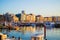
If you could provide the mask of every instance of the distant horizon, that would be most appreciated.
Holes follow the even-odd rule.
[[[33,13],[33,14],[37,15],[48,16],[46,17],[50,16],[48,17],[53,16],[60,16],[60,0],[0,0],[0,14],[7,13],[5,12],[10,12],[14,14],[22,13],[21,12],[23,9],[26,13],[27,14]]]

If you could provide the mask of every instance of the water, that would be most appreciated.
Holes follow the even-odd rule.
[[[18,31],[13,30],[5,34],[9,35],[9,37],[10,39],[13,35],[16,39],[17,40],[19,36],[22,40],[31,40],[31,37],[32,33],[30,32],[23,33]],[[46,34],[46,36],[47,40],[60,40],[60,29],[56,28],[52,29],[47,29]],[[34,32],[37,33],[39,32]],[[3,31],[2,33],[4,33]],[[5,32],[6,32],[6,31],[5,30]]]
[[[60,40],[60,29],[59,28],[55,28],[53,29],[47,29],[47,39],[50,40]]]

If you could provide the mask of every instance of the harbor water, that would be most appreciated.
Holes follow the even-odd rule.
[[[60,28],[55,28],[51,29],[47,29],[47,30],[46,34],[47,33],[46,37],[47,35],[47,40],[60,40]]]
[[[12,38],[13,35],[16,39],[17,40],[18,40],[19,36],[22,40],[31,40],[31,35],[34,33],[31,32],[27,32],[23,33],[19,31],[11,30],[9,31],[11,32],[7,32],[7,30],[3,30],[2,33],[6,33],[8,36],[8,38]],[[55,28],[51,29],[46,29],[46,36],[47,40],[60,40],[60,28]],[[39,33],[37,31],[35,33]],[[41,30],[40,33],[42,33]]]

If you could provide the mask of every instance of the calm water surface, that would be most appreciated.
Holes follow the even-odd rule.
[[[17,40],[18,36],[19,37],[23,40],[31,40],[31,37],[32,33],[30,32],[23,33],[18,31],[13,30],[11,31],[6,33],[5,31],[3,32],[2,30],[2,33],[5,33],[10,36],[9,37],[10,39],[13,35],[16,39]],[[52,29],[47,29],[47,30],[46,34],[47,40],[60,40],[60,29],[59,28],[56,28]],[[39,32],[34,32],[37,33]],[[41,32],[40,31],[40,33],[41,33]]]
[[[60,29],[59,28],[55,28],[53,29],[47,29],[47,39],[50,40],[60,40]]]

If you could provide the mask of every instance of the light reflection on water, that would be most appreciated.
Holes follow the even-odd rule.
[[[59,28],[56,28],[52,29],[47,29],[46,33],[47,39],[48,40],[60,40],[60,29]],[[11,36],[15,36],[16,38],[21,37],[22,39],[23,40],[29,40],[27,39],[31,40],[31,37],[32,33],[31,32],[27,32],[23,34],[24,33],[17,31],[13,30],[9,32],[8,31],[7,36],[8,34],[11,39]],[[39,32],[34,32],[37,33]],[[41,34],[41,31],[40,32]]]

